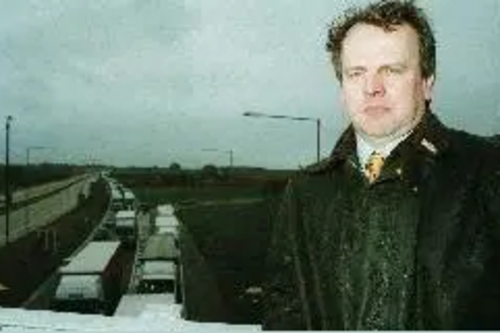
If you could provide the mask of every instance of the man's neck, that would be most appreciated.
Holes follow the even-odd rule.
[[[426,111],[417,112],[414,116],[410,123],[402,127],[394,133],[386,136],[378,137],[369,136],[363,133],[356,133],[356,136],[360,138],[364,141],[371,147],[375,150],[383,149],[388,146],[395,142],[401,142],[405,138],[409,136],[422,120],[428,111],[429,113],[430,110],[424,110]]]

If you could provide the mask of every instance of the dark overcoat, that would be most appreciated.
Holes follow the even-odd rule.
[[[500,163],[498,148],[485,138],[446,128],[429,110],[409,137],[395,148],[386,160],[381,175],[373,184],[369,184],[360,170],[356,155],[355,135],[351,127],[342,135],[330,158],[299,173],[288,184],[275,225],[272,244],[269,253],[267,276],[265,286],[264,329],[391,330],[448,329],[500,329]]]

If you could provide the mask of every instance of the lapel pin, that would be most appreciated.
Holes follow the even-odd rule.
[[[421,144],[428,150],[432,153],[435,154],[437,153],[437,149],[434,144],[433,144],[426,139],[424,139],[426,138],[422,139]]]

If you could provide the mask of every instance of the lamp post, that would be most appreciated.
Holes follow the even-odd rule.
[[[207,149],[202,149],[202,151],[209,152],[223,152],[228,154],[229,158],[229,165],[232,169],[233,165],[234,157],[234,152],[232,149],[228,150],[222,150],[214,148],[205,148]]]
[[[4,181],[5,195],[4,194],[5,200],[5,243],[7,244],[9,243],[10,211],[11,202],[10,183],[10,177],[9,173],[10,163],[10,132],[11,122],[13,119],[13,117],[9,115],[6,117],[5,130],[6,137],[5,144],[6,142],[5,153],[5,168],[4,173],[5,177]]]
[[[280,115],[268,114],[257,112],[248,111],[250,112],[244,112],[242,116],[261,118],[283,119],[287,120],[298,121],[312,121],[316,123],[316,157],[318,162],[320,161],[321,155],[320,157],[321,147],[321,138],[320,134],[321,122],[320,118],[306,117],[296,116]]]

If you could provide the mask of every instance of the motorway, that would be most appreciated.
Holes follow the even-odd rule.
[[[78,200],[80,195],[87,197],[90,189],[90,185],[96,178],[96,176],[88,174],[74,177],[68,179],[17,191],[13,195],[13,204],[14,209],[10,212],[9,219],[9,241],[14,241],[34,230],[42,227],[50,223],[59,217],[75,208],[78,204]],[[0,247],[6,244],[6,238],[5,207],[0,206]]]
[[[46,225],[50,223],[49,219],[55,220],[58,218],[56,210],[63,212],[63,207],[70,210],[78,205],[78,197],[83,192],[87,194],[94,177],[81,178],[74,184],[68,183],[60,185],[64,188],[60,192],[55,191],[53,187],[45,187],[52,195],[47,195],[41,191],[37,192],[44,198],[34,203],[26,206],[14,212],[11,217],[14,222],[18,214],[21,221],[25,213],[29,210],[30,223],[26,225],[22,221],[20,227],[13,230],[19,230],[19,235],[44,226],[44,221],[47,220]],[[58,270],[55,270],[32,293],[30,297],[23,302],[22,307],[30,309],[49,309],[50,303],[55,294],[56,289],[59,282]],[[121,293],[125,293],[129,290],[134,269],[136,246],[120,248],[118,259],[119,265],[122,269],[120,284]],[[70,257],[77,253],[90,242],[99,236],[99,231],[106,227],[107,230],[108,240],[117,239],[118,236],[114,234],[113,228],[109,229],[107,228],[109,220],[114,220],[114,213],[108,210],[105,215],[100,217],[100,221],[96,227],[86,236],[86,239],[73,250],[73,254],[67,255]],[[149,214],[140,214],[138,217],[139,225],[143,225],[148,224],[149,218]],[[119,300],[117,298],[114,302],[115,307]]]

